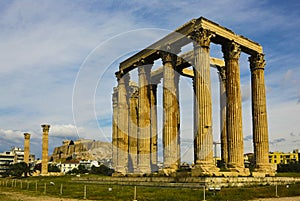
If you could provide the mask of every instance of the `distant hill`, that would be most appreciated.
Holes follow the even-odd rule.
[[[69,140],[67,140],[63,141],[63,145],[58,147],[55,147],[51,156],[50,159],[56,162],[68,160],[66,159],[90,160],[96,160],[111,159],[112,157],[112,144],[108,142],[104,142],[92,140],[80,139],[75,141]]]

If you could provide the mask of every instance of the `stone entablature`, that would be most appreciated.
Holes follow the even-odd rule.
[[[242,105],[240,81],[240,70],[239,59],[242,52],[250,55],[249,59],[251,72],[252,95],[253,137],[254,152],[256,163],[256,170],[258,174],[275,175],[269,163],[268,158],[269,151],[265,85],[264,80],[264,71],[265,62],[262,47],[257,43],[237,34],[230,30],[204,18],[200,18],[191,20],[165,37],[120,63],[119,70],[116,74],[118,81],[118,86],[114,88],[113,99],[113,164],[116,171],[124,175],[132,173],[141,174],[149,174],[157,169],[157,120],[156,113],[157,85],[163,80],[163,143],[164,173],[170,174],[178,169],[180,164],[180,124],[179,89],[180,75],[193,78],[194,99],[194,165],[192,169],[192,176],[209,175],[222,175],[213,162],[212,109],[210,67],[217,67],[220,78],[220,98],[221,102],[220,109],[222,162],[229,171],[232,176],[247,176],[251,174],[244,166],[243,152]],[[221,45],[224,60],[210,57],[210,43]],[[134,97],[131,92],[133,87],[130,83],[130,71],[138,68],[138,84]],[[192,51],[179,54],[182,47],[190,43],[194,45]],[[156,70],[152,70],[153,62],[158,59],[162,60],[163,66]],[[186,69],[192,65],[193,70]]]

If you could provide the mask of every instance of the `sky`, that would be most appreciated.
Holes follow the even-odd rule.
[[[83,1],[43,0],[37,1],[25,0],[11,1],[0,1],[0,122],[0,151],[7,151],[12,146],[23,147],[23,133],[27,132],[31,133],[31,152],[41,157],[41,124],[51,124],[49,135],[49,153],[52,153],[54,147],[61,145],[62,140],[83,138],[107,141],[111,141],[112,97],[112,88],[117,85],[114,74],[118,69],[118,63],[151,44],[190,20],[202,16],[221,25],[262,45],[266,59],[265,77],[267,97],[270,151],[280,151],[289,152],[300,147],[300,59],[300,1],[290,0],[283,3],[277,0],[260,0],[244,1],[224,0],[206,1],[202,0],[146,1],[111,1],[99,0]],[[192,156],[193,114],[192,86],[189,78],[181,77],[180,82],[180,94],[182,154],[185,161],[190,161]],[[245,152],[252,152],[251,91],[248,55],[241,54],[240,62],[243,105],[243,131]],[[213,129],[214,141],[219,142],[219,84],[216,70],[211,69],[213,108]],[[161,139],[162,103],[161,86],[159,86],[158,95],[159,135]],[[220,46],[211,44],[211,55],[222,59]],[[160,66],[162,61],[155,61],[155,67]],[[130,76],[136,81],[136,71]]]

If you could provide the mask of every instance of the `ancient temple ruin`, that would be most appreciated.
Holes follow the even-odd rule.
[[[163,168],[170,172],[175,172],[180,166],[180,137],[179,76],[189,76],[193,81],[194,98],[193,102],[194,108],[194,166],[192,170],[192,176],[209,175],[223,175],[213,161],[212,108],[210,68],[213,67],[218,69],[220,80],[220,92],[221,158],[226,167],[232,175],[248,176],[250,173],[248,169],[244,167],[244,159],[243,154],[244,150],[242,124],[242,102],[240,82],[240,72],[239,59],[241,52],[248,54],[249,58],[251,74],[252,111],[253,141],[256,171],[263,175],[274,175],[268,159],[269,146],[268,141],[268,131],[264,74],[265,61],[262,47],[257,43],[235,33],[230,30],[204,18],[201,17],[188,22],[160,40],[120,63],[119,70],[116,74],[118,86],[114,88],[113,97],[113,126],[112,130],[113,156],[113,166],[116,171],[124,175],[133,173],[140,174],[149,174],[157,170],[157,154],[158,150],[157,141],[157,85],[162,83],[163,87]],[[210,43],[221,45],[224,60],[210,57]],[[130,80],[130,72],[138,68],[138,85],[133,84]],[[158,59],[162,59],[163,67],[152,70],[153,62]],[[193,51],[181,53],[181,48],[188,44],[193,44]]]

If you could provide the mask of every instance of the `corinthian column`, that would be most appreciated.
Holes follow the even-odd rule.
[[[118,136],[117,145],[118,149],[117,156],[117,164],[116,171],[125,174],[128,172],[128,107],[129,109],[128,102],[128,96],[129,74],[127,73],[125,74],[119,75],[118,79],[118,117],[117,124],[118,130],[117,132]]]
[[[151,137],[151,124],[150,101],[150,87],[149,83],[150,75],[152,64],[148,64],[146,65],[142,65],[138,67],[139,84],[139,94],[138,123],[139,127],[138,140],[138,166],[140,173],[151,173],[151,147],[150,143]]]
[[[225,67],[218,67],[219,74],[220,98],[220,125],[221,137],[220,135],[221,141],[221,160],[224,166],[225,165],[226,166],[228,162],[228,151],[226,123],[226,78]]]
[[[261,172],[272,175],[274,175],[274,171],[270,167],[268,155],[269,152],[268,135],[267,108],[266,107],[266,96],[264,76],[264,72],[265,62],[263,54],[256,54],[249,57],[251,72],[252,97],[252,110],[253,132],[254,155],[255,159],[256,171]]]
[[[239,45],[234,42],[228,42],[222,46],[222,50],[224,54],[226,73],[226,81],[227,103],[227,125],[228,147],[228,152],[229,156],[228,161],[228,167],[233,171],[237,172],[242,175],[246,175],[250,172],[244,168],[244,159],[243,155],[244,151],[243,140],[242,117],[242,101],[240,85],[240,74],[239,59],[241,51]]]
[[[43,129],[42,142],[42,160],[41,175],[47,175],[48,173],[48,137],[50,125],[41,125],[42,129]]]
[[[167,47],[166,51],[161,53],[163,64],[163,109],[164,107],[163,116],[163,140],[164,162],[164,168],[174,171],[178,169],[180,165],[180,153],[179,130],[179,111],[178,88],[178,73],[175,71],[176,67],[176,60],[177,58],[175,54],[171,53],[171,48]]]
[[[28,133],[24,133],[24,162],[27,163],[28,166],[29,163],[30,147],[30,134]]]
[[[114,86],[112,98],[113,110],[112,128],[112,148],[113,152],[112,157],[112,165],[115,170],[117,166],[118,146],[117,148],[118,134],[118,129],[117,125],[118,115],[118,88]]]
[[[158,170],[157,163],[157,146],[158,142],[157,129],[157,83],[151,83],[150,88],[150,92],[151,118],[151,157],[152,171],[156,171]]]
[[[194,55],[195,59],[194,64],[194,107],[194,154],[195,167],[192,171],[192,176],[197,176],[202,174],[209,175],[219,171],[214,165],[213,158],[213,147],[212,124],[212,102],[211,91],[210,68],[210,38],[214,36],[210,31],[206,30],[197,30],[194,34],[192,38],[194,41]]]
[[[129,103],[130,107],[129,112],[129,158],[129,172],[137,172],[138,170],[137,166],[138,158],[138,147],[137,149],[138,132],[138,87],[131,84],[130,88],[131,88],[130,92]]]

